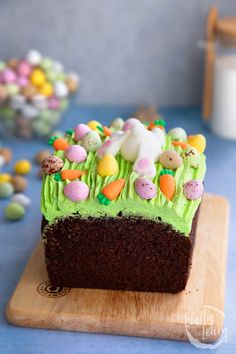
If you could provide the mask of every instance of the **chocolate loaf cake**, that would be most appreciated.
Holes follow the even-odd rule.
[[[64,138],[51,137],[50,142],[55,150],[54,154],[45,160],[42,165],[45,174],[43,182],[41,206],[43,215],[42,228],[46,264],[50,282],[54,285],[71,287],[177,293],[185,289],[190,269],[199,209],[203,188],[203,181],[206,169],[204,152],[206,139],[200,134],[188,137],[182,128],[175,128],[166,133],[164,120],[160,120],[150,123],[143,123],[132,117],[125,122],[119,118],[113,121],[110,127],[105,127],[93,120],[87,124],[79,124],[75,129],[67,131]]]

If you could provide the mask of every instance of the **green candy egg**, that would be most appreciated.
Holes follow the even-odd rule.
[[[8,205],[5,209],[5,215],[8,220],[15,221],[19,220],[23,218],[25,214],[25,210],[23,206],[21,204],[14,202],[13,202],[9,204]]]
[[[182,156],[183,160],[187,162],[191,167],[197,168],[199,166],[200,160],[200,155],[198,151],[198,150],[193,147],[189,147],[183,151]]]
[[[111,127],[115,129],[116,130],[122,130],[123,127],[125,122],[124,121],[122,118],[118,117],[114,119],[111,123]]]
[[[99,132],[93,131],[89,131],[82,140],[82,145],[88,153],[90,151],[95,151],[101,146],[102,142],[100,137],[98,133]]]
[[[46,71],[51,69],[52,67],[53,62],[52,61],[49,57],[44,57],[41,61],[40,66]]]
[[[45,121],[39,120],[34,120],[32,123],[32,127],[35,134],[39,136],[46,136],[50,133],[51,129],[51,125],[46,124]]]
[[[177,127],[172,129],[168,132],[168,136],[170,136],[172,140],[182,141],[186,141],[187,139],[187,135],[184,129],[180,127]]]
[[[3,71],[6,67],[6,63],[2,61],[0,61],[0,71]]]
[[[64,99],[60,100],[60,109],[63,111],[67,109],[69,104],[69,100],[67,99]]]
[[[64,81],[66,79],[66,75],[62,72],[57,72],[57,80],[60,81]]]
[[[18,94],[20,90],[20,87],[14,84],[8,84],[7,86],[6,84],[6,89],[7,93],[11,96]]]
[[[3,182],[5,183],[0,183],[0,198],[6,198],[11,196],[14,192],[14,188],[11,183],[7,182]]]
[[[51,70],[47,70],[46,73],[47,78],[50,82],[54,82],[57,81],[58,72],[57,74],[55,71]]]

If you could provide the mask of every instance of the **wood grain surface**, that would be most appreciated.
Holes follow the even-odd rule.
[[[220,196],[205,194],[201,206],[197,231],[192,268],[186,290],[176,295],[167,294],[82,289],[51,287],[47,280],[47,276],[44,262],[42,245],[41,240],[33,253],[11,298],[6,309],[6,317],[9,322],[18,326],[54,329],[116,334],[185,340],[193,337],[205,342],[215,341],[221,335],[224,319],[224,297],[226,262],[229,206],[227,200]]]

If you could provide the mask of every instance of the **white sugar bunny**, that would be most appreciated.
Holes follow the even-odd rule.
[[[152,178],[156,176],[156,171],[155,162],[157,162],[162,152],[162,146],[165,142],[165,134],[163,130],[157,127],[156,127],[151,131],[147,129],[137,118],[131,118],[126,121],[122,131],[114,135],[101,146],[97,151],[97,153],[100,158],[105,154],[111,154],[114,156],[120,151],[123,158],[128,161],[134,163],[133,167],[133,171],[142,176],[146,176]]]

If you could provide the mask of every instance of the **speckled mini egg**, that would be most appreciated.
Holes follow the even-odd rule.
[[[49,175],[52,174],[59,172],[62,168],[64,164],[63,160],[56,156],[48,156],[42,163],[42,168],[45,174]]]
[[[11,183],[7,182],[3,182],[5,183],[0,183],[0,198],[6,198],[12,195],[14,191],[14,189]]]
[[[64,186],[64,193],[66,197],[67,197],[71,200],[76,202],[79,201],[86,200],[89,194],[89,188],[87,184],[81,181],[74,181]]]
[[[27,180],[23,176],[17,175],[16,176],[12,176],[11,180],[11,184],[12,184],[14,188],[14,192],[22,192],[26,189],[28,184]]]
[[[44,73],[41,69],[37,68],[33,70],[31,74],[30,79],[32,84],[39,87],[43,85],[46,80],[46,77]]]
[[[11,175],[7,173],[0,173],[0,183],[10,182],[11,180]]]
[[[11,202],[18,203],[24,207],[24,208],[28,208],[31,204],[31,202],[30,198],[25,195],[26,194],[21,193],[18,193],[14,194],[11,200]]]
[[[190,145],[196,149],[197,149],[200,154],[203,153],[206,147],[206,141],[205,137],[201,134],[195,134],[197,135],[193,135],[189,136],[187,141],[189,145]]]
[[[74,129],[74,139],[77,141],[82,140],[87,133],[91,131],[91,129],[88,125],[84,124],[78,124]]]
[[[187,140],[187,135],[184,129],[180,127],[178,127],[171,129],[168,133],[168,137],[169,135],[172,139],[173,140],[178,140],[183,141]]]
[[[86,160],[87,158],[87,153],[85,149],[82,146],[78,145],[70,145],[65,151],[65,156],[69,161],[73,162],[80,163]]]
[[[23,218],[25,214],[25,210],[23,206],[22,205],[18,203],[12,202],[6,207],[4,211],[5,211],[5,215],[8,220],[15,221],[19,220]]]
[[[5,163],[9,163],[12,159],[12,153],[11,149],[7,148],[0,148],[0,156],[4,156],[3,157],[5,161]]]
[[[193,147],[189,147],[183,151],[182,156],[183,160],[187,162],[189,165],[190,166],[195,168],[199,166],[200,160],[200,155],[198,151],[198,150]]]
[[[16,174],[25,175],[29,173],[31,169],[31,164],[29,160],[23,159],[22,160],[18,160],[15,164],[14,167],[14,171]]]
[[[115,118],[111,123],[111,127],[114,128],[114,129],[120,131],[118,130],[122,130],[125,123],[123,119],[119,117]]]
[[[67,96],[69,92],[67,87],[65,83],[62,81],[56,81],[54,84],[54,90],[56,97],[61,98],[63,98]]]
[[[29,51],[26,57],[27,61],[31,64],[33,65],[37,65],[40,64],[41,60],[42,60],[42,56],[40,52],[36,50],[33,49]]]
[[[37,153],[36,154],[34,158],[34,159],[36,163],[41,165],[44,160],[51,155],[50,151],[48,149],[45,149],[41,150]],[[57,134],[52,134],[55,135]]]
[[[2,73],[1,78],[2,76],[2,81],[7,84],[14,83],[16,80],[16,76],[17,78],[15,71],[10,68],[6,68]]]
[[[32,67],[30,63],[26,60],[22,60],[18,63],[17,68],[17,72],[19,76],[25,77],[29,76],[32,70]]]
[[[190,180],[185,183],[183,189],[184,187],[184,194],[188,200],[195,200],[201,197],[204,191],[204,189],[202,181],[198,180]]]
[[[103,177],[108,176],[110,176],[116,174],[119,170],[118,164],[114,156],[110,154],[105,154],[98,163],[97,167],[97,171],[99,175]]]
[[[90,151],[96,151],[102,144],[101,138],[100,138],[99,134],[95,131],[91,131],[87,133],[82,140],[82,144],[85,149],[89,152]]]
[[[87,123],[87,124],[91,130],[97,130],[97,126],[103,127],[102,126],[100,122],[99,124],[99,122],[95,120],[92,120]]]
[[[173,150],[165,150],[161,155],[159,160],[160,162],[163,166],[164,167],[168,169],[174,169],[179,168],[182,164],[182,159],[180,155],[177,151]]]
[[[156,197],[157,192],[157,188],[155,184],[151,181],[148,179],[144,177],[140,177],[135,180],[135,189],[137,194],[138,194],[141,199],[145,199],[149,200]]]

